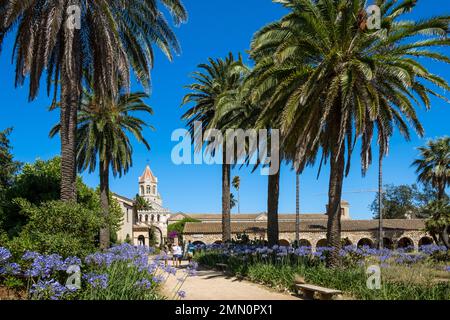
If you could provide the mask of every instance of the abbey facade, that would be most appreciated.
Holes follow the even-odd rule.
[[[118,241],[129,241],[135,245],[148,245],[150,242],[150,237],[154,237],[156,244],[161,244],[167,241],[167,228],[171,214],[169,210],[163,207],[163,202],[158,189],[158,180],[151,170],[149,166],[147,166],[138,181],[139,196],[143,198],[148,204],[148,208],[144,210],[139,210],[135,206],[134,200],[116,194],[114,197],[119,203],[122,209],[123,215],[123,223],[121,228],[118,233]]]
[[[118,241],[129,241],[136,245],[149,245],[152,235],[158,244],[166,243],[168,237],[168,226],[186,218],[191,218],[200,222],[186,224],[183,233],[184,240],[199,244],[207,244],[220,243],[222,238],[221,214],[172,213],[169,209],[163,207],[163,202],[158,189],[158,180],[148,165],[138,181],[139,195],[147,201],[149,207],[145,210],[136,210],[134,200],[119,195],[115,195],[123,211],[123,223],[118,235]],[[412,247],[417,248],[423,245],[432,244],[433,240],[424,230],[426,221],[419,219],[401,219],[396,220],[384,220],[383,245],[388,248],[403,247]],[[341,205],[341,217],[342,239],[347,244],[376,246],[379,238],[378,220],[352,220],[350,213],[350,204],[344,201]],[[267,237],[267,214],[263,212],[250,214],[235,214],[231,215],[232,237],[237,238],[245,235],[252,240],[266,241]],[[302,245],[314,248],[326,246],[327,217],[325,213],[317,214],[301,214],[299,232]],[[280,245],[287,245],[295,241],[296,225],[295,214],[279,214]]]

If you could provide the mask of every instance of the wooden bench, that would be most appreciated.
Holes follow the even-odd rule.
[[[228,268],[228,265],[226,264],[221,263],[217,263],[216,266],[216,268],[222,271],[222,272],[226,272]]]
[[[296,284],[296,288],[301,290],[303,293],[305,298],[308,299],[313,300],[315,292],[319,293],[322,300],[332,300],[335,295],[342,294],[342,292],[338,290],[331,289],[313,285],[305,284]]]

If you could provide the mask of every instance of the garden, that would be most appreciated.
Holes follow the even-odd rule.
[[[372,300],[450,300],[450,278],[449,251],[443,246],[430,245],[421,247],[418,252],[413,252],[407,248],[394,250],[386,249],[379,250],[366,247],[346,246],[340,250],[340,267],[331,269],[326,267],[325,261],[331,249],[326,247],[320,248],[314,252],[308,247],[295,248],[278,246],[270,247],[265,247],[253,245],[214,245],[210,246],[199,246],[196,252],[195,259],[200,265],[213,268],[218,264],[226,264],[228,272],[235,276],[282,291],[295,293],[295,283],[299,281],[335,289],[343,291],[345,299]],[[368,270],[370,266],[378,266],[381,271],[381,285],[378,289],[368,285]]]
[[[184,270],[181,276],[174,267],[165,266],[162,256],[153,256],[154,249],[147,247],[137,247],[127,244],[122,244],[113,247],[105,252],[98,252],[82,258],[71,256],[64,258],[58,254],[49,255],[28,251],[21,256],[16,257],[6,248],[0,246],[0,298],[15,299],[46,300],[155,300],[170,299],[175,300],[183,298],[187,295],[182,289],[183,284],[187,277],[195,275],[196,264],[191,264]],[[172,292],[172,297],[164,296],[159,292],[160,287],[170,276],[177,276],[177,283]]]

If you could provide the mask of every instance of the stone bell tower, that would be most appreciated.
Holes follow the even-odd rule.
[[[162,207],[162,200],[159,194],[158,189],[158,179],[154,175],[148,165],[139,180],[139,195],[149,202],[150,204],[154,203]]]

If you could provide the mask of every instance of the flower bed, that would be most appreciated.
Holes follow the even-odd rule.
[[[224,263],[228,265],[229,271],[238,276],[244,277],[254,282],[261,283],[280,290],[295,291],[294,281],[297,276],[303,277],[309,283],[341,290],[348,296],[358,299],[410,299],[431,300],[450,299],[450,274],[447,261],[437,262],[435,257],[448,256],[447,249],[436,246],[425,246],[418,252],[412,252],[408,249],[394,251],[386,249],[380,250],[350,246],[343,248],[340,253],[342,260],[342,267],[337,269],[330,269],[326,268],[324,261],[331,248],[321,248],[315,252],[306,247],[295,249],[286,247],[224,246],[215,245],[199,247],[195,256],[196,261],[205,266],[213,267],[218,263]],[[373,290],[367,287],[367,271],[369,266],[378,266],[381,271],[381,288]]]
[[[146,300],[165,299],[159,293],[159,286],[166,281],[168,277],[176,275],[176,269],[164,266],[160,256],[156,256],[151,262],[148,257],[155,251],[151,248],[145,247],[135,247],[128,244],[122,244],[102,253],[97,253],[87,256],[83,260],[77,257],[69,257],[65,259],[56,254],[44,255],[34,252],[27,252],[16,262],[12,261],[12,255],[8,249],[0,247],[0,285],[27,292],[27,299],[42,300],[70,300],[74,299],[85,300]],[[187,268],[174,290],[174,298],[182,298],[186,294],[180,289],[187,277],[195,273],[195,266],[193,265]]]

